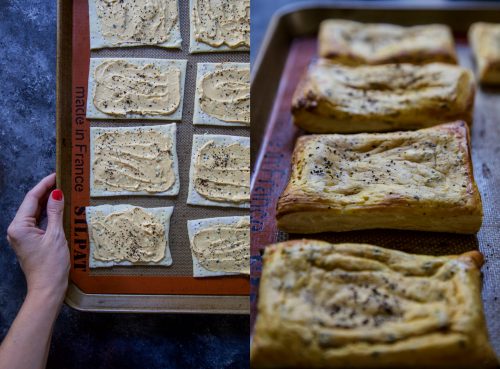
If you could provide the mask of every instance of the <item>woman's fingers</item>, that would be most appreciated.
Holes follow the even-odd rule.
[[[51,194],[48,200],[47,205],[47,221],[48,219],[46,234],[54,234],[58,232],[64,233],[63,224],[64,200],[63,194],[61,190],[55,189]]]
[[[49,192],[55,185],[56,177],[55,172],[43,179],[32,189],[28,192],[19,208],[14,220],[32,219],[31,218],[35,219],[38,215],[40,210],[42,200]]]

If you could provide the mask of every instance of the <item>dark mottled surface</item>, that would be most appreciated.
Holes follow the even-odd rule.
[[[56,37],[56,0],[0,0],[0,46],[3,54],[0,60],[0,253],[0,338],[4,337],[20,306],[25,294],[25,282],[14,255],[4,238],[6,229],[25,193],[45,175],[53,171],[55,166],[55,87]],[[80,313],[64,306],[55,328],[48,368],[121,368],[248,368],[249,346],[249,327],[248,316],[133,315]]]

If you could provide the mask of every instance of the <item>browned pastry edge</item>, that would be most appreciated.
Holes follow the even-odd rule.
[[[439,51],[426,50],[415,53],[406,52],[402,51],[385,58],[380,58],[372,62],[358,56],[349,53],[348,48],[343,48],[339,43],[332,42],[331,48],[339,51],[321,51],[321,45],[319,53],[320,56],[341,64],[350,66],[371,65],[398,63],[408,63],[420,65],[435,62],[450,64],[459,64],[455,54],[451,54],[445,50]]]

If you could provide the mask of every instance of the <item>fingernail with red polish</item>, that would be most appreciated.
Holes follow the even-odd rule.
[[[61,201],[63,198],[63,192],[61,190],[57,189],[55,189],[52,193],[52,198],[57,201]]]

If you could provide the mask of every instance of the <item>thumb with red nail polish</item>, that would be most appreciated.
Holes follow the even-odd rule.
[[[48,222],[47,227],[47,233],[61,232],[64,233],[63,226],[64,199],[63,193],[60,189],[54,189],[51,194],[47,204],[47,218]]]

